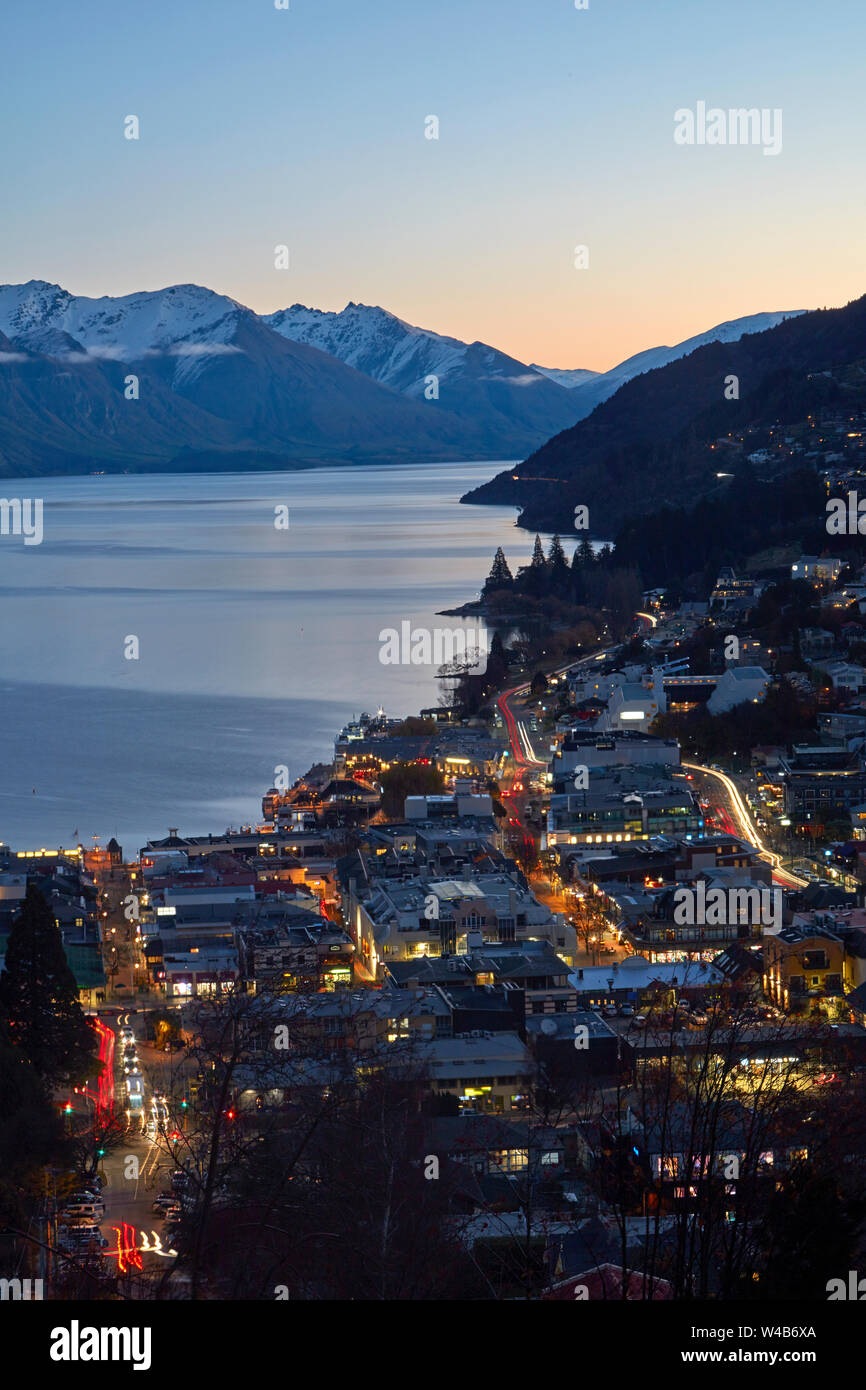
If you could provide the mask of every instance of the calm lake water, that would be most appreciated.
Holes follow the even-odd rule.
[[[21,537],[0,536],[0,840],[22,849],[118,837],[127,854],[171,826],[195,835],[260,819],[261,798],[282,763],[295,779],[315,761],[331,761],[334,736],[350,717],[382,705],[389,714],[404,715],[436,703],[440,687],[433,667],[383,666],[378,633],[407,619],[415,626],[457,626],[434,614],[476,597],[500,543],[514,569],[529,559],[533,537],[515,528],[513,508],[459,506],[458,497],[506,465],[490,463],[329,469],[287,473],[69,478],[15,482],[18,494],[44,498],[43,544],[25,546]],[[275,529],[275,507],[288,506],[289,528]],[[124,658],[126,638],[138,637],[139,660]]]

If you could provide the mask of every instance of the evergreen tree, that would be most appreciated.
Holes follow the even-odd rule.
[[[486,676],[486,688],[495,688],[504,681],[508,669],[505,651],[499,631],[494,631],[491,641],[487,659]]]
[[[547,559],[551,592],[558,596],[565,596],[569,585],[570,572],[568,564],[559,535],[555,534],[552,540]]]
[[[572,602],[577,605],[583,605],[586,601],[586,586],[584,570],[581,558],[580,546],[577,546],[573,554],[570,572],[570,594]]]
[[[494,591],[513,587],[513,576],[503,551],[501,547],[497,547],[492,567],[482,591],[483,595]]]
[[[18,1225],[28,1220],[27,1194],[37,1191],[43,1165],[70,1162],[71,1155],[66,1150],[62,1121],[41,1080],[24,1056],[9,1045],[8,1040],[0,1035],[0,1226],[7,1224]]]
[[[523,582],[523,590],[532,597],[538,598],[544,596],[548,590],[548,564],[544,553],[540,536],[536,533],[530,565],[520,571]]]
[[[96,1036],[79,1003],[77,984],[65,956],[61,935],[46,899],[33,884],[28,884],[24,902],[12,925],[6,949],[5,966],[0,979],[0,1023],[7,1038],[49,1087],[68,1081],[83,1081],[98,1070]]]
[[[580,541],[576,552],[580,557],[580,564],[585,572],[590,570],[596,565],[596,555],[591,542],[588,537],[584,536]]]

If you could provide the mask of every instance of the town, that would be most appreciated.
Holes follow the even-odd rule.
[[[789,1295],[797,1280],[818,1298],[838,1269],[856,1266],[861,1167],[866,1158],[866,669],[866,574],[832,557],[800,556],[761,575],[722,568],[705,603],[645,590],[626,639],[547,666],[526,663],[527,649],[494,639],[481,708],[461,707],[459,674],[450,701],[407,717],[363,713],[336,734],[331,762],[264,790],[259,822],[196,836],[173,826],[140,845],[0,850],[0,1009],[8,1058],[26,1059],[34,1125],[4,1175],[5,1263],[52,1297],[368,1297],[478,1298],[685,1299]],[[790,1215],[811,1192],[809,1268],[793,1259]],[[397,1198],[402,1210],[373,1259],[383,1202]],[[333,1248],[310,1237],[340,1219]],[[437,1259],[417,1256],[420,1229]]]

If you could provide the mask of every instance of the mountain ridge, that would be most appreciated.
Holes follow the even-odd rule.
[[[776,393],[788,403],[806,399],[809,377],[866,357],[866,300],[866,295],[839,309],[807,311],[787,318],[762,332],[745,335],[732,342],[707,342],[690,354],[631,378],[588,416],[547,443],[521,463],[464,496],[466,502],[516,505],[520,511],[519,524],[536,529],[571,529],[576,505],[589,505],[591,534],[609,536],[626,520],[687,496],[693,500],[715,484],[710,465],[704,453],[709,430],[722,437],[727,419],[741,427],[750,402]],[[726,399],[725,384],[735,377],[738,395]]]
[[[583,390],[605,390],[611,373],[597,374],[569,389],[542,370],[478,341],[470,343],[409,324],[384,308],[351,302],[341,312],[297,305],[262,316],[231,297],[190,282],[118,296],[79,296],[49,281],[0,286],[0,475],[166,468],[195,457],[252,468],[258,452],[265,467],[400,460],[506,460],[528,456],[580,420],[588,406]],[[677,348],[650,349],[628,361],[634,367]],[[130,376],[137,379],[138,397],[131,401],[124,392]]]

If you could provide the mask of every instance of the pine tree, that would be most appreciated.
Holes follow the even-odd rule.
[[[484,586],[482,593],[486,594],[498,590],[511,588],[513,584],[513,576],[503,551],[501,547],[497,547],[492,567]]]
[[[570,591],[571,601],[577,605],[584,605],[586,601],[586,588],[585,575],[581,559],[580,547],[578,545],[573,553],[570,571]]]
[[[568,587],[570,570],[560,538],[557,533],[552,540],[548,554],[547,561],[549,571],[551,591],[555,594],[564,596]]]
[[[520,569],[518,587],[529,596],[536,598],[542,598],[549,590],[549,578],[548,563],[544,553],[540,536],[536,533],[530,565]]]
[[[579,543],[578,550],[581,565],[585,571],[592,568],[596,563],[596,555],[591,542],[588,537],[583,537]]]
[[[489,688],[495,688],[506,678],[508,668],[505,651],[499,631],[494,631],[491,641],[487,658],[486,675],[486,683]]]
[[[24,902],[12,925],[7,944],[4,969],[0,977],[0,1019],[5,1036],[49,1087],[68,1081],[83,1081],[98,1070],[96,1037],[81,1008],[76,982],[65,956],[61,935],[46,899],[33,884],[28,884]]]

